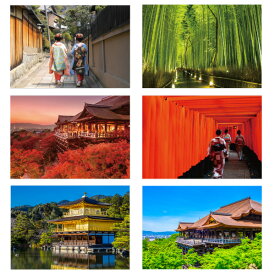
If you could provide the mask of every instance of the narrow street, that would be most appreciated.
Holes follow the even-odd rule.
[[[62,76],[62,83],[60,87],[55,84],[54,74],[49,74],[49,66],[48,68],[49,60],[49,56],[42,62],[37,64],[23,77],[17,80],[11,87],[14,88],[76,88],[76,83],[74,75],[70,76]],[[101,85],[91,76],[86,76],[83,82],[82,88],[101,88]]]

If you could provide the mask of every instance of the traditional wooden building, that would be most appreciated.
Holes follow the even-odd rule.
[[[241,239],[247,237],[251,239],[255,238],[255,234],[261,232],[262,224],[262,205],[249,197],[224,206],[213,212],[211,212],[206,216],[194,223],[184,222],[179,223],[178,228],[175,230],[180,233],[177,239],[178,246],[182,248],[185,254],[190,248],[194,248],[198,253],[202,254],[208,251],[212,251],[216,247],[231,247],[241,243]]]
[[[82,111],[73,116],[69,116],[59,115],[56,123],[55,134],[59,148],[62,152],[67,149],[85,145],[92,143],[111,142],[116,140],[119,138],[129,138],[130,108],[129,96],[111,96],[106,98],[95,104],[91,104],[85,103]]]
[[[36,55],[42,52],[42,32],[44,27],[39,19],[33,10],[30,6],[19,6],[11,5],[10,8],[10,68],[11,70],[23,63],[30,62],[35,62],[33,61],[36,57]]]
[[[59,31],[62,29],[67,29],[67,26],[62,25],[62,23],[64,20],[64,16],[60,15],[57,11],[55,6],[53,5],[45,5],[40,7],[41,11],[39,12],[44,15],[46,20],[47,20],[49,28],[53,31]]]
[[[53,237],[57,240],[53,244],[53,249],[56,250],[76,251],[83,252],[112,252],[112,243],[115,237],[115,231],[112,229],[114,224],[122,221],[122,219],[108,216],[107,211],[111,204],[101,202],[88,198],[85,193],[80,199],[59,205],[59,207],[67,210],[67,213],[61,218],[48,221],[50,223],[56,225]]]

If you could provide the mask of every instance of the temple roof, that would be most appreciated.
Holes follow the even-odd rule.
[[[180,222],[177,229],[176,230],[176,231],[180,231],[188,229],[188,228],[194,224],[194,223],[189,222],[191,223],[185,222]]]
[[[115,120],[119,120],[128,121],[130,120],[130,116],[128,115],[116,113],[115,110],[121,107],[129,104],[129,96],[111,96],[103,99],[95,104],[93,104],[85,103],[82,111],[77,114],[73,116],[69,116],[59,115],[56,124],[61,124],[69,122],[78,122],[84,120],[85,118],[89,118],[90,119],[94,117],[102,119]],[[84,115],[84,117],[81,116],[86,113],[90,114],[88,115],[90,116]]]
[[[87,218],[92,219],[109,220],[121,221],[124,219],[120,218],[116,218],[104,216],[97,216],[83,215],[79,215],[81,216],[76,216],[66,217],[58,219],[50,220],[47,222],[59,222],[75,220],[79,220]]]
[[[129,120],[131,116],[127,115],[118,114],[114,112],[113,112],[109,106],[105,106],[93,104],[89,104],[85,103],[84,109],[83,111],[85,110],[90,114],[95,117],[106,119],[119,120]]]
[[[262,221],[247,220],[244,218],[250,214],[262,215],[262,208],[261,204],[257,202],[252,200],[248,196],[248,198],[243,199],[227,205],[221,207],[217,210],[213,212],[192,224],[187,222],[185,226],[180,223],[176,231],[184,231],[190,229],[196,229],[200,230],[208,228],[212,228],[224,226],[229,227],[239,227],[258,228],[262,228]],[[214,220],[214,222],[209,223],[208,220]]]
[[[71,121],[71,119],[75,116],[70,116],[60,115],[59,114],[58,119],[56,123],[58,123],[62,124],[62,123]]]
[[[96,104],[102,105],[102,104],[106,106],[110,106],[112,111],[113,110],[120,108],[122,106],[131,104],[130,103],[130,97],[128,96],[109,96],[104,98]]]
[[[100,202],[95,200],[91,199],[85,195],[83,196],[79,199],[74,201],[68,202],[58,205],[60,207],[69,206],[81,203],[82,202],[84,202],[88,204],[98,205],[105,206],[111,206],[111,204],[107,203]]]

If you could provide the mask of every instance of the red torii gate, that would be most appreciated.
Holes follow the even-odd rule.
[[[143,178],[176,178],[198,163],[206,157],[209,142],[215,135],[215,131],[219,128],[224,129],[229,125],[234,125],[233,138],[236,134],[237,129],[241,129],[242,133],[245,137],[246,145],[252,149],[257,155],[260,160],[262,159],[262,146],[261,141],[262,137],[261,100],[261,96],[143,96]]]

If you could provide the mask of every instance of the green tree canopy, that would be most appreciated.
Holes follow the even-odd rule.
[[[115,241],[112,243],[114,247],[121,250],[125,250],[129,251],[130,249],[130,218],[128,214],[127,216],[125,216],[123,221],[120,223],[118,223],[114,224],[113,229],[116,233]]]

